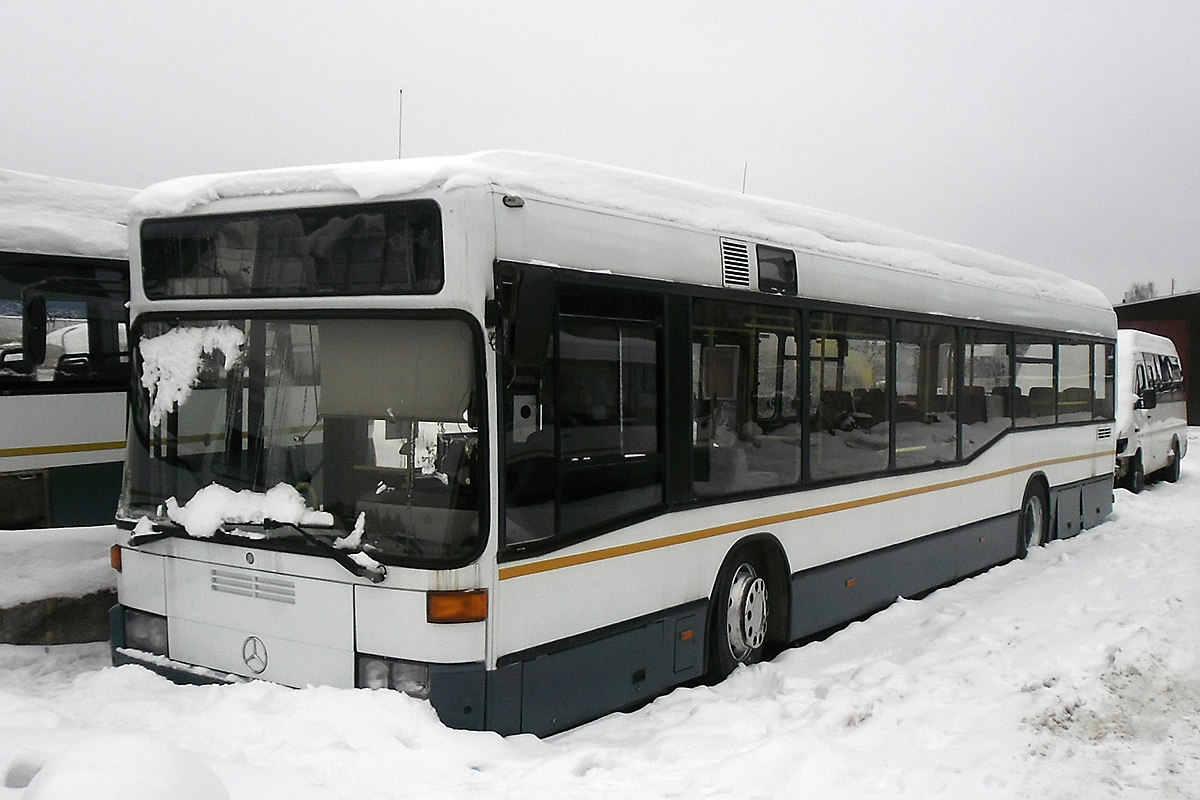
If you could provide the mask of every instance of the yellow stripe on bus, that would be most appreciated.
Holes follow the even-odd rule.
[[[751,519],[727,524],[583,553],[501,568],[498,579],[505,580],[662,548],[736,532],[793,521],[958,487],[1048,466],[1112,456],[1111,449],[1088,454],[1047,460],[970,477],[848,501]]]
[[[113,442],[98,442],[64,445],[52,445],[16,448],[0,449],[0,458],[6,458],[69,453],[88,452],[106,450],[122,449],[126,446],[126,441],[117,441]]]

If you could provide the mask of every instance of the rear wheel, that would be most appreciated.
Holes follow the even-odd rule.
[[[1162,478],[1168,482],[1176,482],[1180,479],[1181,465],[1181,458],[1178,440],[1173,441],[1170,456],[1170,463],[1161,470],[1160,474]]]
[[[1047,542],[1049,525],[1048,502],[1045,490],[1040,483],[1031,482],[1027,489],[1023,500],[1019,518],[1018,543],[1018,558],[1024,558],[1031,549],[1042,546]]]
[[[1135,494],[1142,492],[1145,487],[1145,476],[1141,453],[1139,450],[1132,458],[1130,462],[1128,475],[1126,481],[1126,488],[1131,492]]]
[[[750,548],[741,548],[726,562],[718,576],[710,639],[712,648],[711,672],[714,678],[723,678],[739,665],[755,663],[762,660],[767,638],[769,599],[765,565],[757,551]]]

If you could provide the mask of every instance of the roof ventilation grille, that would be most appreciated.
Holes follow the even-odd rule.
[[[751,284],[750,277],[750,255],[748,242],[728,239],[721,239],[723,285],[727,287],[738,287],[749,288]]]

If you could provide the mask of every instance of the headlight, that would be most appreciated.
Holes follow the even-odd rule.
[[[375,689],[390,688],[420,699],[428,699],[430,688],[429,669],[428,665],[411,662],[367,656],[358,656],[358,687]]]
[[[167,657],[168,651],[167,619],[163,617],[131,609],[126,609],[124,622],[125,632],[125,645],[130,648]]]

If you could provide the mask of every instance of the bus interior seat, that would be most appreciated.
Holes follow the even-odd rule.
[[[1055,390],[1051,387],[1034,386],[1029,391],[1029,411],[1031,417],[1053,417],[1055,413]]]
[[[857,409],[861,417],[861,427],[869,427],[887,418],[887,411],[886,398],[882,389],[876,388],[863,390]]]
[[[851,393],[843,390],[822,390],[817,411],[817,428],[832,433],[837,430],[847,430],[853,426],[854,405]]]
[[[988,421],[987,397],[983,386],[965,385],[962,388],[962,395],[960,403],[960,420],[962,424],[967,425]]]

